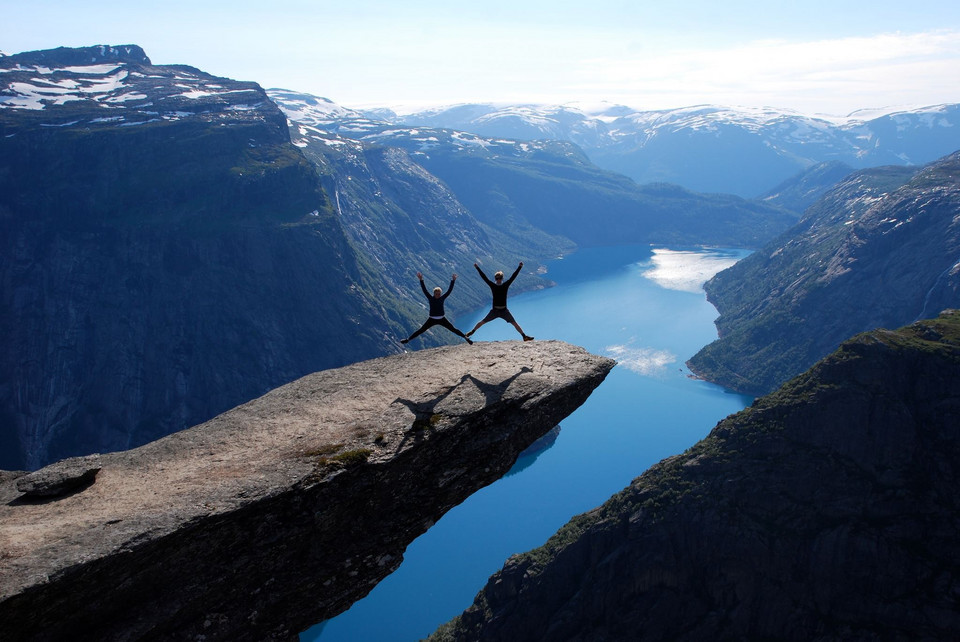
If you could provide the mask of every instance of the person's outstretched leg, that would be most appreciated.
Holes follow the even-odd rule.
[[[400,343],[405,344],[417,337],[423,333],[432,326],[436,324],[436,320],[429,318],[418,330],[417,330],[407,338],[400,341]]]
[[[492,308],[491,311],[482,319],[477,323],[473,329],[466,333],[465,337],[469,338],[471,336],[482,326],[496,317],[495,311]]]
[[[445,317],[437,323],[441,325],[457,335],[465,339],[468,343],[472,345],[472,340],[468,337],[461,331],[454,326]]]
[[[524,341],[529,341],[533,340],[533,337],[527,335],[516,321],[512,314],[509,310],[503,309],[499,316],[512,325],[519,332],[522,337]]]
[[[530,341],[534,339],[533,337],[525,334],[525,333],[516,321],[512,321],[510,322],[521,335],[524,341]]]

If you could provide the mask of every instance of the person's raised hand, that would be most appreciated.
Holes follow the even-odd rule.
[[[423,276],[421,272],[417,272],[417,278],[422,281],[423,280]]]

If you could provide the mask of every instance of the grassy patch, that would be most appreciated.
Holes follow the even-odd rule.
[[[304,455],[308,457],[321,457],[333,454],[340,450],[345,446],[341,443],[337,443],[335,444],[329,444],[305,451]]]
[[[370,449],[360,448],[362,449],[349,450],[328,458],[328,463],[338,464],[345,467],[351,467],[366,463],[372,451]]]
[[[359,466],[367,462],[372,450],[364,448],[349,450],[333,454],[343,447],[343,443],[319,448],[309,453],[317,457],[313,471],[309,477],[310,481],[314,483],[320,483],[331,471]]]

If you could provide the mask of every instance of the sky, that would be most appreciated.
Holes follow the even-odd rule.
[[[610,102],[643,110],[666,109],[702,104],[790,109],[807,114],[846,115],[856,110],[960,103],[960,1],[927,0],[916,4],[902,0],[815,0],[806,2],[687,0],[680,2],[636,0],[509,0],[460,1],[286,0],[280,3],[242,0],[165,0],[159,3],[97,0],[0,0],[0,50],[7,54],[66,46],[139,44],[155,64],[187,64],[212,74],[322,96],[349,108],[390,107],[400,111],[470,102],[563,104]]]

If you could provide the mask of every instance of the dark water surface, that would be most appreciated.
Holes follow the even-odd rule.
[[[617,359],[618,365],[584,405],[562,423],[554,441],[541,450],[521,456],[509,475],[474,494],[408,547],[403,565],[348,611],[301,634],[302,642],[418,641],[469,606],[490,575],[500,569],[509,556],[539,546],[572,517],[600,505],[659,460],[683,451],[705,436],[719,420],[749,404],[751,399],[691,378],[683,363],[702,347],[716,338],[714,307],[707,302],[701,286],[711,275],[747,255],[746,251],[709,249],[666,250],[640,246],[588,249],[549,264],[547,277],[558,283],[557,287],[510,297],[509,308],[526,332],[540,339],[559,339]],[[474,341],[519,340],[517,332],[503,320],[495,320],[477,331]],[[453,321],[467,332],[488,310]],[[516,266],[483,266],[488,275],[501,268],[509,275]],[[475,273],[464,271],[460,278],[479,278]]]

